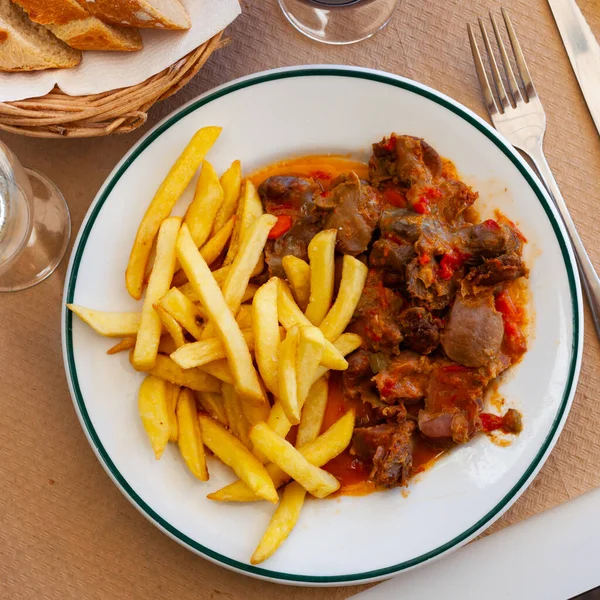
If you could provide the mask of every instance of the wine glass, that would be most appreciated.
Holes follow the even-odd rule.
[[[389,21],[399,0],[279,0],[280,6],[285,16],[296,29],[311,39],[329,44],[339,45],[356,43],[370,37],[385,26]]]
[[[18,291],[28,288],[44,280],[56,269],[64,255],[70,238],[71,226],[69,211],[65,199],[55,184],[43,175],[32,169],[24,168],[7,146],[0,141],[0,292]]]

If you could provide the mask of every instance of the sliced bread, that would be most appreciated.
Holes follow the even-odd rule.
[[[31,20],[45,26],[57,37],[72,47],[81,50],[120,51],[134,51],[142,48],[142,42],[138,31],[134,29],[127,29],[106,24],[92,15],[75,0],[15,0],[27,13]]]
[[[143,28],[176,29],[187,29],[191,28],[191,22],[187,13],[179,0],[78,0],[79,4],[84,7],[101,20],[117,25],[122,25]]]
[[[0,71],[25,71],[40,70],[52,68],[67,68],[76,66],[81,60],[81,52],[70,47],[58,39],[45,28],[32,22],[22,10],[8,0],[0,0]]]

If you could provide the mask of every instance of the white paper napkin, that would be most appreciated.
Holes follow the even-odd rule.
[[[76,68],[51,70],[25,73],[0,73],[0,102],[13,101],[45,95],[57,84],[63,92],[72,95],[83,95],[99,93],[137,84],[168,67],[223,29],[237,17],[241,11],[238,0],[181,0],[191,18],[192,26],[188,31],[141,30],[144,48],[137,52],[84,52],[81,63]]]

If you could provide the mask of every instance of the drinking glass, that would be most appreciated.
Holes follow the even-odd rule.
[[[0,292],[16,291],[28,288],[44,280],[56,269],[64,255],[69,241],[71,228],[70,217],[67,204],[59,189],[45,176],[32,169],[24,168],[7,146],[0,141]]]
[[[338,45],[356,43],[369,37],[384,27],[389,21],[399,0],[278,0],[285,16],[296,29],[311,39],[329,44]]]

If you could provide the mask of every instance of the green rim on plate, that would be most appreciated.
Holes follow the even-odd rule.
[[[228,567],[263,578],[305,584],[345,584],[392,575],[436,557],[466,541],[503,511],[537,469],[554,440],[569,403],[569,399],[574,388],[579,357],[580,315],[575,271],[564,236],[544,193],[516,152],[497,135],[485,122],[462,106],[433,91],[409,80],[378,72],[332,67],[319,68],[311,67],[265,73],[233,82],[192,102],[167,119],[141,140],[112,176],[92,207],[71,260],[71,269],[65,287],[65,303],[72,303],[82,256],[89,236],[98,215],[114,187],[125,172],[141,153],[163,133],[182,118],[203,106],[235,91],[266,82],[294,77],[319,76],[336,76],[370,80],[404,89],[439,104],[468,122],[496,145],[520,172],[535,193],[550,221],[560,246],[567,272],[572,301],[573,323],[573,337],[569,373],[560,407],[548,435],[536,456],[521,478],[498,504],[476,523],[460,535],[431,551],[407,561],[384,568],[355,574],[330,576],[310,576],[269,570],[234,560],[198,543],[178,530],[148,506],[131,487],[119,471],[104,448],[91,421],[80,389],[74,357],[72,334],[72,313],[65,308],[64,319],[65,361],[80,419],[106,469],[134,505],[148,518],[172,537],[194,551]]]

